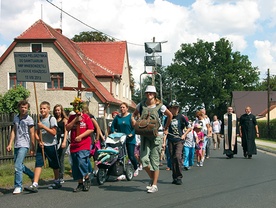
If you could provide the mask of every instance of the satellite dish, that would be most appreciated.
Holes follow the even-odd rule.
[[[93,92],[86,92],[85,95],[88,100],[90,100],[93,96]]]

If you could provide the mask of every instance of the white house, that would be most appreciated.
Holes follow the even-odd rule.
[[[31,113],[36,113],[36,105],[34,93],[34,85],[32,82],[20,83],[16,80],[16,71],[14,57],[14,52],[47,52],[51,82],[45,83],[35,83],[36,87],[38,104],[45,100],[51,103],[51,109],[56,104],[61,104],[64,108],[72,107],[70,104],[78,94],[72,88],[77,88],[78,84],[83,88],[90,89],[82,91],[82,99],[88,102],[90,111],[94,116],[110,118],[113,111],[119,109],[120,102],[125,102],[130,105],[130,109],[135,109],[135,104],[131,98],[130,70],[128,57],[127,44],[125,41],[115,42],[74,42],[63,35],[61,29],[55,29],[48,25],[43,20],[39,20],[30,27],[15,39],[0,58],[0,76],[2,80],[0,83],[0,94],[3,94],[17,84],[21,84],[32,93],[28,100],[31,104]],[[86,94],[92,96],[86,91],[93,91],[93,95],[90,99]],[[72,90],[63,90],[70,88]]]

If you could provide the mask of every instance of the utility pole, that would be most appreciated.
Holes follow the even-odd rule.
[[[270,137],[270,90],[271,92],[270,87],[270,71],[268,68],[267,77],[267,110],[268,108],[267,113],[267,133],[269,139]]]
[[[155,61],[155,66],[152,66],[152,85],[155,86],[155,77],[156,63],[155,50],[153,50],[153,57]],[[155,37],[153,37],[153,42],[155,42]]]

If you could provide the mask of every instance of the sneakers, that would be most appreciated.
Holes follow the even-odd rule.
[[[52,183],[48,188],[49,189],[58,189],[62,187],[62,184],[61,186],[60,182],[55,181],[53,185]]]
[[[93,171],[93,174],[96,178],[98,171],[98,169]]]
[[[141,164],[138,168],[138,170],[141,170],[139,171],[143,170],[143,168]]]
[[[201,166],[200,165],[200,162],[197,162],[197,167]]]
[[[139,170],[137,168],[134,173],[134,177],[138,176],[139,172]]]
[[[173,179],[172,184],[176,184],[177,180],[178,179]]]
[[[124,175],[119,175],[121,176],[117,177],[117,180],[125,180],[126,178],[126,176]]]
[[[153,181],[151,180],[148,185],[149,186],[146,186],[147,191],[148,190],[152,188],[152,185]]]
[[[190,167],[184,167],[185,170],[190,170]]]
[[[31,185],[29,187],[25,187],[24,190],[34,193],[37,193],[38,191],[38,190],[37,186]]]
[[[152,185],[150,190],[149,188],[147,192],[148,193],[154,193],[158,191],[158,187],[156,185]]]
[[[63,178],[60,178],[59,181],[59,183],[63,184],[65,182]]]
[[[77,187],[72,191],[75,192],[80,192],[84,190],[84,186],[81,182],[81,184],[79,183]]]
[[[85,180],[84,178],[83,187],[83,191],[89,191],[91,185],[91,181],[89,175]]]
[[[16,187],[13,192],[14,195],[22,193],[22,188],[20,187]]]
[[[178,185],[182,185],[182,180],[181,179],[177,179],[175,184]]]
[[[201,161],[199,165],[201,167],[203,167],[203,162]]]

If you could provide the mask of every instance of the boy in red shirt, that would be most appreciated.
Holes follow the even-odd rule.
[[[78,111],[75,115],[71,115],[66,126],[66,130],[69,131],[71,130],[71,139],[70,150],[72,162],[72,171],[73,179],[78,181],[78,186],[72,192],[89,191],[91,182],[90,179],[90,174],[92,170],[91,165],[89,158],[91,145],[91,139],[90,135],[94,130],[94,126],[91,119],[90,119],[89,115],[85,114],[80,111]],[[75,112],[76,107],[73,103]]]

